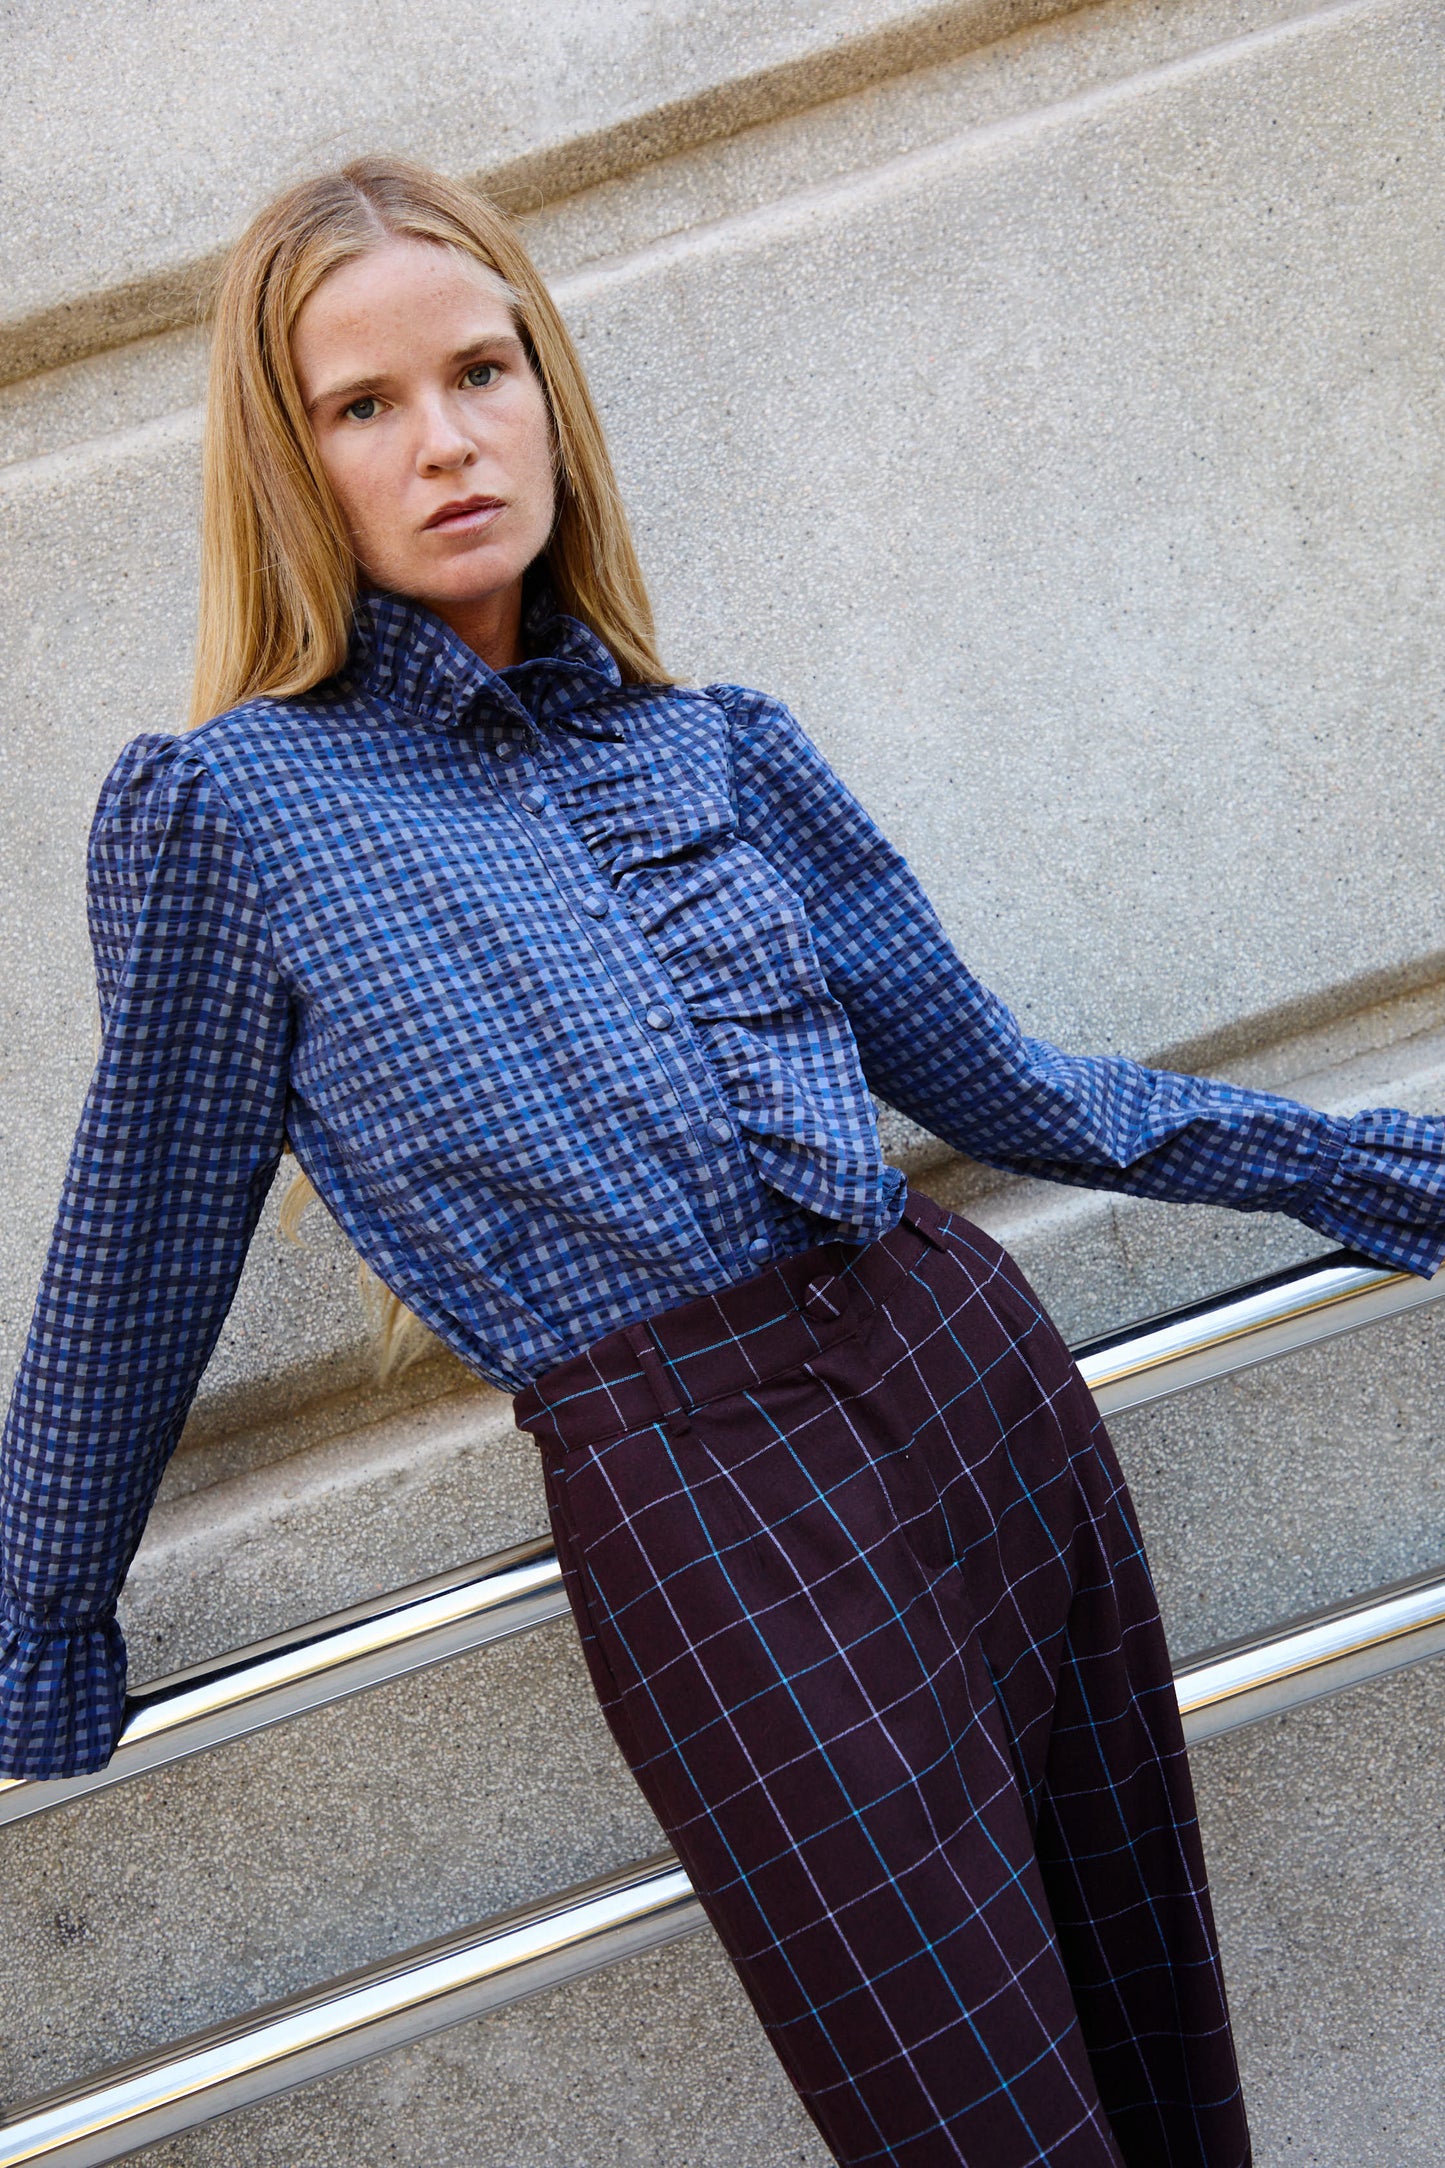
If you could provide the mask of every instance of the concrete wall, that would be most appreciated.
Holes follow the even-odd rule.
[[[0,1119],[0,1342],[18,1351],[93,1040],[81,879],[88,809],[118,745],[181,714],[193,604],[200,293],[215,253],[269,188],[316,163],[380,143],[488,177],[517,207],[589,359],[676,664],[781,691],[923,874],[962,952],[1046,1036],[1191,1063],[1331,1104],[1445,1105],[1445,974],[1435,875],[1442,769],[1437,509],[1445,470],[1441,0],[997,0],[916,10],[875,0],[474,10],[250,11],[164,4],[13,10],[0,33],[7,106],[0,318],[0,967],[6,1087]],[[12,1951],[3,2091],[12,2098],[650,1848],[654,1834],[594,1714],[566,1627],[233,1748],[9,1835],[0,1902]],[[532,1532],[543,1523],[535,1470],[500,1401],[437,1360],[385,1393],[371,1386],[348,1254],[315,1213],[302,1251],[280,1246],[269,1217],[127,1595],[138,1673],[156,1672]],[[1396,2168],[1440,2158],[1437,1681],[1424,1674],[1201,1751],[1198,1767],[1262,2161]],[[147,2155],[165,2163],[777,2162],[818,2157],[715,1952],[702,1940]],[[1417,1319],[1118,1425],[1179,1653],[1429,1562],[1440,1554],[1439,1329]],[[891,1117],[893,1156],[1009,1239],[1074,1334],[1218,1287],[1320,1246],[1291,1224],[1127,1204],[983,1176]]]

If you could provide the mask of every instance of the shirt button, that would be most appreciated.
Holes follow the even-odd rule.
[[[517,741],[509,739],[505,739],[498,742],[494,748],[496,757],[503,761],[509,761],[517,756],[519,749]]]
[[[706,1132],[710,1139],[718,1145],[726,1145],[734,1139],[732,1125],[726,1120],[719,1117],[709,1118],[706,1124]]]
[[[538,786],[530,786],[520,793],[520,802],[530,812],[539,813],[548,803],[548,793]]]
[[[597,895],[591,895],[582,899],[581,908],[588,916],[599,920],[608,915],[611,905],[607,898]]]
[[[772,1244],[768,1238],[760,1236],[749,1242],[748,1253],[751,1260],[759,1264],[765,1263],[771,1258]]]
[[[671,1027],[673,1019],[672,1011],[664,1005],[656,1005],[648,1008],[645,1015],[646,1024],[655,1031],[664,1031]]]

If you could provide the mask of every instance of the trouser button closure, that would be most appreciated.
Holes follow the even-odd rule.
[[[836,1279],[832,1277],[819,1277],[810,1282],[806,1288],[802,1307],[807,1315],[816,1322],[824,1323],[837,1319],[843,1312],[842,1292]]]

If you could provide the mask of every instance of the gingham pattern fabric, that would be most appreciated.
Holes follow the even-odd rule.
[[[839,2162],[918,2168],[1242,2168],[1250,2157],[1177,1704],[1143,1549],[1120,1471],[1087,1389],[1016,1267],[991,1239],[915,1197],[902,1223],[868,1247],[822,1244],[742,1284],[606,1338],[517,1397],[518,1418],[541,1442],[554,1531],[592,1676],[614,1735],[702,1898],[785,2067]]]
[[[834,1231],[866,1241],[895,1222],[904,1178],[882,1161],[867,1084],[960,1148],[1004,1166],[1149,1193],[1287,1211],[1381,1259],[1423,1270],[1445,1253],[1445,1128],[1390,1112],[1336,1122],[1283,1101],[1103,1059],[1074,1059],[1030,1038],[956,958],[910,872],[779,703],[739,689],[624,688],[608,651],[537,591],[528,605],[529,660],[498,676],[425,610],[390,596],[365,600],[346,672],[305,699],[254,702],[185,737],[144,736],[125,750],[103,789],[90,845],[91,913],[105,1028],[5,1433],[0,1483],[0,1772],[53,1775],[103,1763],[120,1717],[124,1660],[112,1605],[223,1314],[284,1137],[358,1250],[405,1302],[480,1374],[512,1390],[616,1326],[728,1285]]]

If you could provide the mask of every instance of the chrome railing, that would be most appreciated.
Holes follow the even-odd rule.
[[[1430,1279],[1361,1263],[1348,1252],[1339,1252],[1086,1342],[1072,1352],[1105,1417],[1258,1365],[1445,1296],[1445,1269]]]
[[[680,1864],[668,1853],[436,1941],[168,2047],[24,2107],[0,2124],[0,2167],[95,2168],[187,2128],[693,1931],[704,1917]],[[40,1783],[11,1782],[0,1793],[0,1820],[14,1820],[559,1616],[566,1605],[551,1547],[540,1539],[174,1676],[133,1697],[117,1755],[95,1776]],[[1103,1412],[1111,1413],[1238,1371],[1445,1294],[1445,1272],[1429,1282],[1361,1265],[1340,1255],[1089,1343],[1075,1354]],[[1445,1651],[1445,1568],[1205,1653],[1178,1668],[1175,1682],[1187,1738],[1199,1742]]]
[[[153,1683],[130,1699],[119,1746],[105,1769],[92,1775],[41,1782],[0,1779],[0,1824],[25,1818],[211,1747],[552,1620],[567,1609],[551,1544],[541,1539],[372,1600]],[[1084,1344],[1074,1355],[1106,1416],[1250,1367],[1445,1295],[1445,1270],[1430,1281],[1361,1264],[1342,1252]]]
[[[1175,1683],[1186,1739],[1192,1745],[1445,1653],[1445,1565],[1280,1625],[1266,1634],[1219,1646],[1186,1662],[1175,1671]]]
[[[678,1861],[666,1852],[527,1907],[504,1914],[166,2047],[27,2106],[0,2124],[0,2168],[94,2168],[231,2110],[251,2104],[689,1933],[703,1924],[703,1912]],[[1192,1744],[1445,1650],[1445,1569],[1196,1658],[1175,1674],[1180,1708]]]
[[[568,1609],[551,1540],[542,1537],[161,1679],[129,1698],[120,1740],[107,1766],[94,1774],[45,1781],[0,1779],[0,1824],[18,1821],[199,1752],[555,1619]]]
[[[93,2168],[219,2116],[685,1935],[703,1924],[702,1911],[677,1860],[665,1854],[433,1942],[117,2067],[91,2082],[38,2099],[0,2126],[0,2163],[5,2168]]]

